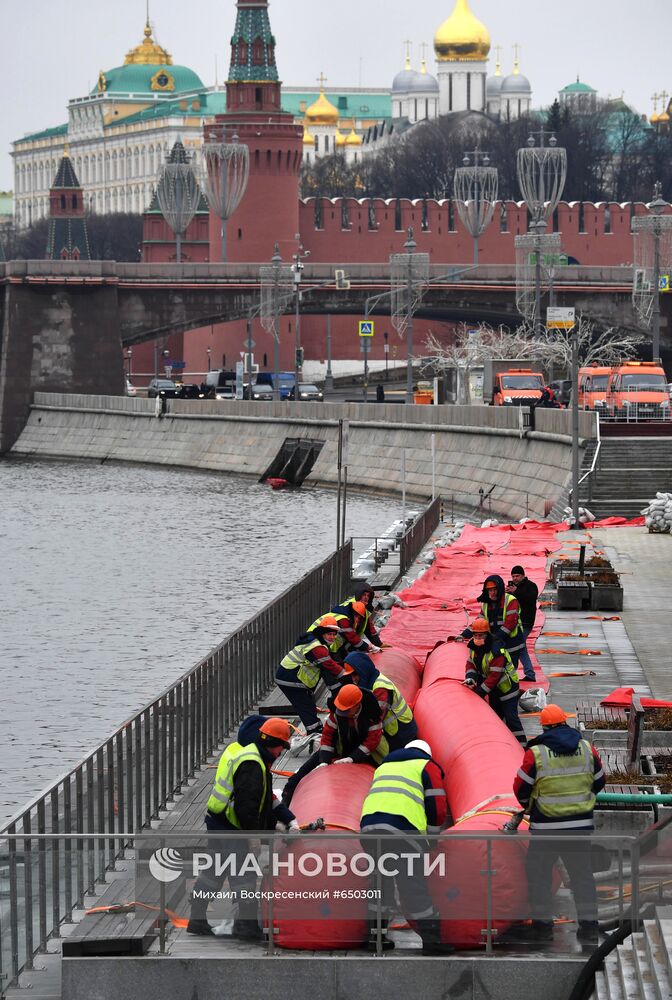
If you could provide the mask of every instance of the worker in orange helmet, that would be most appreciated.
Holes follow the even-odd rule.
[[[560,706],[549,703],[540,714],[542,734],[530,741],[514,782],[513,791],[523,810],[529,811],[531,836],[526,859],[529,898],[532,924],[517,934],[527,940],[544,941],[553,939],[552,875],[555,862],[561,857],[569,876],[578,918],[577,938],[586,946],[598,944],[597,897],[592,867],[590,835],[594,828],[593,813],[597,794],[605,785],[603,766],[596,749],[568,724],[568,716]]]
[[[483,698],[487,698],[491,707],[520,743],[524,745],[526,738],[518,713],[518,702],[520,695],[517,671],[507,650],[493,638],[487,618],[479,617],[470,625],[471,638],[468,644],[469,656],[466,664],[464,684]]]
[[[230,834],[231,838],[213,837],[208,840],[208,853],[212,856],[223,853],[245,858],[250,851],[249,839],[245,834],[258,831],[298,831],[298,825],[288,806],[275,797],[272,786],[271,767],[282,752],[289,748],[291,729],[287,720],[256,715],[245,720],[239,728],[237,740],[229,745],[221,755],[207,806],[205,821],[207,831]],[[256,886],[256,873],[247,871],[239,875],[228,874],[231,890],[238,898],[238,914],[234,922],[231,937],[258,941],[262,936],[258,921],[258,908],[254,893]],[[226,875],[217,873],[214,864],[196,880],[193,892],[190,918],[187,933],[203,936],[213,935],[213,930],[206,917],[209,901],[217,896]],[[251,891],[251,898],[240,896],[242,890]]]
[[[322,766],[352,763],[379,765],[389,752],[389,747],[383,731],[380,708],[374,694],[350,683],[343,685],[337,695],[328,701],[329,712],[324,727],[319,748],[287,782],[282,794],[282,801],[289,805],[297,785],[311,771]]]

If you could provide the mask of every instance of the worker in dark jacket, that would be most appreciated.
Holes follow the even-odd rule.
[[[528,579],[522,566],[518,565],[511,568],[511,579],[506,589],[507,594],[514,596],[519,603],[523,645],[519,654],[519,663],[523,668],[524,680],[535,681],[536,677],[527,646],[527,642],[534,625],[537,611],[538,587],[532,580]]]
[[[332,613],[337,614],[341,613],[350,617],[350,610],[355,603],[363,605],[364,610],[363,621],[358,622],[355,630],[365,642],[365,648],[378,648],[382,647],[382,641],[377,632],[374,625],[374,611],[373,607],[375,592],[367,583],[359,583],[354,586],[353,595],[340,604],[332,607]],[[350,651],[358,647],[350,640]]]
[[[375,767],[384,759],[390,749],[383,733],[379,706],[372,692],[364,691],[353,684],[345,684],[334,698],[328,701],[329,712],[323,731],[319,748],[286,783],[282,793],[282,801],[289,806],[298,783],[309,773],[320,766],[354,763],[370,764]]]
[[[590,837],[578,839],[577,834],[589,834],[594,829],[593,814],[597,794],[604,787],[605,781],[602,764],[596,749],[567,723],[567,715],[558,705],[548,704],[541,713],[542,734],[529,743],[512,788],[522,808],[530,813],[531,836],[526,862],[532,925],[520,935],[533,940],[549,940],[553,938],[552,873],[557,858],[561,857],[569,876],[578,918],[577,939],[592,946],[598,942],[597,898],[592,868]]]
[[[394,682],[379,671],[369,655],[361,652],[351,652],[345,657],[344,670],[352,672],[348,679],[374,694],[380,709],[384,735],[387,739],[390,750],[401,748],[417,738],[417,727],[411,710]]]
[[[213,837],[208,840],[208,851],[212,856],[224,854],[244,858],[250,850],[249,840],[242,832],[299,830],[295,817],[285,805],[274,796],[270,768],[280,754],[289,747],[290,727],[285,719],[252,716],[241,725],[237,740],[226,748],[219,761],[211,794],[208,800],[205,821],[208,831],[228,834],[232,837]],[[231,937],[258,940],[262,936],[258,921],[257,899],[239,897],[242,890],[252,891],[256,890],[256,876],[253,871],[237,875],[228,874],[230,887],[238,896],[238,915],[234,922]],[[190,919],[187,928],[188,933],[205,936],[214,932],[206,917],[209,902],[221,888],[225,875],[216,873],[214,862],[212,867],[198,877],[193,890]]]
[[[321,678],[329,690],[336,693],[346,676],[342,665],[333,659],[329,645],[335,641],[339,633],[336,617],[330,614],[319,618],[310,631],[299,637],[295,646],[286,654],[276,672],[275,682],[296,711],[307,733],[292,740],[292,749],[297,750],[319,736],[323,727],[318,717],[315,696],[318,684]]]
[[[495,646],[500,646],[506,649],[515,667],[518,665],[518,658],[523,645],[520,605],[515,597],[506,593],[504,581],[500,576],[494,574],[487,577],[478,600],[481,604],[482,617],[488,622]],[[461,634],[462,638],[471,639],[472,633],[468,626]]]
[[[424,838],[426,834],[438,834],[445,824],[447,816],[446,794],[443,786],[444,772],[432,758],[430,745],[421,740],[416,740],[388,755],[376,771],[370,790],[363,804],[360,825],[363,834],[399,834],[398,839],[364,840],[362,845],[376,858],[383,852],[404,857],[429,852],[430,846]],[[385,928],[387,924],[385,911],[393,910],[395,881],[404,914],[415,926],[422,939],[424,954],[438,955],[453,952],[452,946],[441,942],[439,920],[422,872],[399,864],[398,875],[383,877],[383,909]],[[376,921],[378,900],[369,903],[370,950],[376,950]],[[393,948],[395,944],[383,933],[382,945],[385,950]]]
[[[517,672],[508,653],[495,639],[485,618],[478,618],[471,625],[472,638],[468,644],[469,656],[466,664],[464,685],[474,690],[481,698],[487,698],[490,706],[504,722],[520,744],[525,744],[526,738],[518,713],[518,704],[520,693]]]

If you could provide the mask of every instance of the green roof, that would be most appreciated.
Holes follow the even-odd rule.
[[[176,65],[151,65],[134,63],[114,68],[104,73],[106,95],[125,94],[148,94],[153,96],[159,93],[167,94],[171,97],[177,94],[202,90],[205,86],[196,73],[187,67]],[[159,86],[152,86],[153,80],[161,83],[164,76],[167,82],[173,81],[174,85],[171,89],[163,89]],[[94,94],[100,93],[98,85],[90,92]]]
[[[586,84],[581,82],[577,79],[576,81],[563,88],[562,93],[596,93],[595,89]]]
[[[68,130],[68,125],[66,124],[43,130],[39,132],[29,134],[16,141],[21,142],[34,141],[59,136],[67,136]]]
[[[253,81],[278,81],[278,74],[275,59],[275,40],[270,27],[267,5],[259,7],[238,7],[235,29],[231,41],[231,63],[229,73],[229,80],[238,82]],[[256,51],[256,45],[260,39],[263,47],[263,63]]]
[[[338,110],[341,118],[370,119],[378,120],[392,117],[391,97],[389,92],[339,91],[325,91],[325,96]],[[293,90],[289,92],[283,88],[282,95],[282,108],[297,118],[303,117],[304,113],[301,109],[301,104],[305,103],[306,108],[317,100],[320,92],[312,91],[298,92]]]
[[[178,98],[172,101],[162,101],[134,114],[108,124],[107,128],[123,126],[168,117],[192,117],[196,115],[207,117],[225,113],[226,107],[226,96],[223,91],[206,93],[198,93],[191,95],[187,101],[187,109],[180,108],[182,100]],[[198,110],[193,109],[192,104],[197,99],[200,105]]]

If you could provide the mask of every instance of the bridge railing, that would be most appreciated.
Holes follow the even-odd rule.
[[[106,876],[124,852],[128,833],[137,833],[150,824],[213,753],[242,718],[272,686],[278,662],[310,622],[345,596],[350,584],[351,542],[344,545],[232,634],[153,701],[130,718],[76,766],[13,816],[0,832],[0,843],[6,834],[9,838],[9,855],[1,859],[8,872],[8,884],[0,895],[0,974],[14,983],[23,968],[31,968],[34,954],[46,950],[47,938],[59,935],[59,927]],[[18,892],[19,867],[15,838],[59,834],[70,839],[58,840],[48,853],[40,841],[35,869],[25,873],[25,892]],[[105,840],[88,837],[92,833],[106,835]]]
[[[259,285],[259,263],[133,263],[106,261],[37,261],[11,261],[0,264],[0,278],[31,279],[64,278],[99,279],[105,282],[141,282],[151,280],[173,284],[177,282],[209,282]],[[354,285],[372,283],[388,285],[390,280],[389,263],[385,261],[361,264],[337,262],[306,263],[301,277],[304,291],[312,283],[324,284],[335,283],[335,270],[344,270],[349,281]],[[449,264],[432,264],[429,273],[430,282],[442,283],[439,279],[444,278],[446,283],[469,284],[515,284],[515,264],[511,262],[493,265]],[[553,280],[557,287],[565,285],[631,286],[633,268],[622,266],[614,267],[569,265],[558,269]]]

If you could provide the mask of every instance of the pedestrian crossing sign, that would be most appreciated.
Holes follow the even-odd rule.
[[[368,321],[359,321],[359,337],[374,337],[374,321],[366,320]]]
[[[659,282],[659,292],[671,292],[670,275],[665,273],[664,275],[660,275]]]

